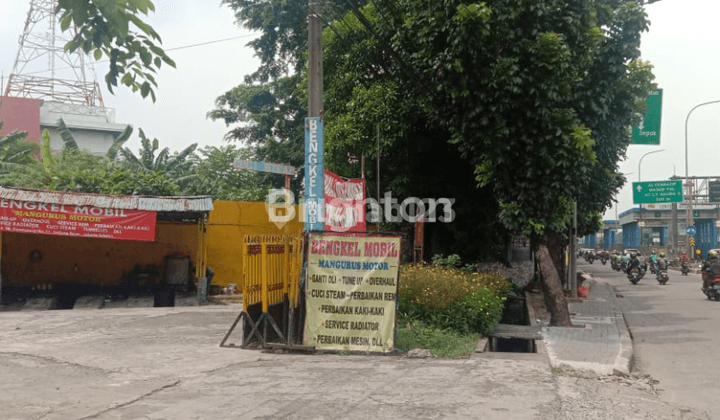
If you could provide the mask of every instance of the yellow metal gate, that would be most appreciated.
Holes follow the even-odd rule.
[[[302,252],[303,236],[287,234],[283,235],[244,235],[241,255],[243,271],[242,276],[243,310],[233,324],[220,345],[223,346],[241,318],[250,325],[250,330],[248,334],[243,333],[243,345],[247,345],[254,335],[262,345],[267,344],[268,327],[272,327],[282,343],[291,344],[295,312],[298,306],[302,260]],[[280,324],[269,312],[270,306],[284,304]],[[250,315],[250,306],[261,304],[262,313],[256,321]]]

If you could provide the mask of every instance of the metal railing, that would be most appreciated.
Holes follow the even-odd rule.
[[[303,237],[287,235],[247,235],[243,238],[242,255],[243,279],[242,283],[243,297],[243,309],[224,338],[220,345],[223,346],[241,319],[250,326],[249,332],[243,332],[242,346],[248,345],[255,336],[264,347],[268,342],[268,328],[272,327],[280,342],[291,344],[294,325],[294,316],[299,303]],[[276,321],[270,311],[271,305],[283,305],[280,318]],[[260,304],[262,312],[258,318],[253,320],[251,306]]]

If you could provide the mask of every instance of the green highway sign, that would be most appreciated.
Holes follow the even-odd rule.
[[[652,92],[646,97],[645,101],[647,105],[647,110],[644,119],[638,127],[633,127],[631,144],[643,144],[660,145],[660,139],[661,118],[662,100],[662,88]]]
[[[682,180],[676,180],[674,181],[662,181],[640,182],[633,182],[633,204],[639,204],[664,203],[683,202]]]
[[[720,181],[709,181],[708,183],[708,187],[709,201],[713,203],[717,203],[720,202]]]

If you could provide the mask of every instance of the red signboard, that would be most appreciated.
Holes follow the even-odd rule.
[[[362,232],[366,230],[365,209],[365,179],[350,179],[346,181],[332,172],[325,170],[324,175],[325,217],[325,226],[327,230],[337,232]]]
[[[156,212],[119,209],[101,208],[91,206],[54,204],[2,199],[0,203],[0,230],[8,232],[69,236],[110,239],[153,241],[155,233]]]

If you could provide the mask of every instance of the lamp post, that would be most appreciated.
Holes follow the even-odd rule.
[[[694,223],[693,216],[693,203],[694,197],[693,184],[689,178],[688,151],[688,122],[692,112],[699,107],[711,104],[720,103],[719,99],[714,101],[706,102],[695,106],[688,112],[685,123],[685,180],[688,190],[688,198],[686,218],[686,225],[691,227]],[[693,250],[688,241],[689,255],[693,255]]]
[[[641,165],[643,158],[651,154],[661,152],[665,150],[666,149],[658,149],[660,150],[655,150],[644,154],[640,159],[638,165],[638,182],[641,182]]]

